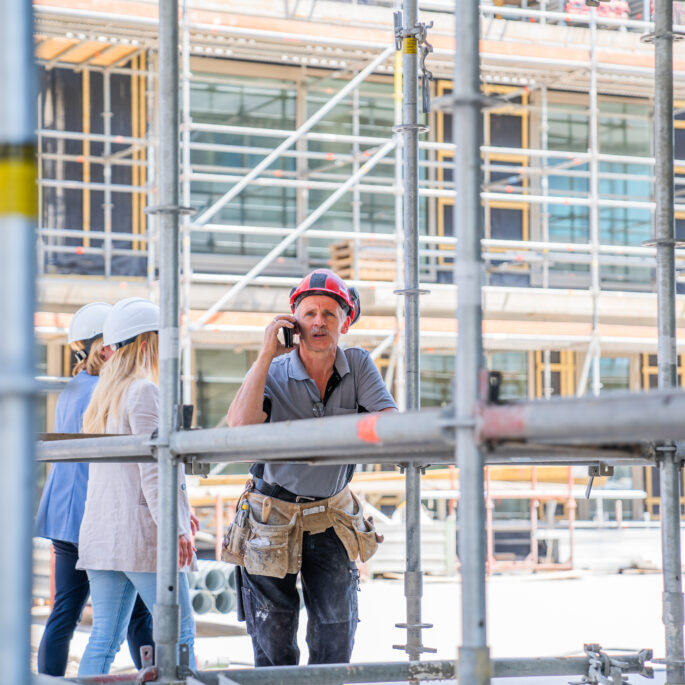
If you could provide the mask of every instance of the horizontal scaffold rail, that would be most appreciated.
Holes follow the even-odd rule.
[[[680,390],[639,393],[608,393],[600,397],[563,398],[506,404],[480,404],[474,426],[487,463],[649,463],[653,459],[642,446],[653,441],[685,441],[685,392]],[[401,413],[359,414],[238,427],[173,432],[170,439],[170,450],[185,461],[220,462],[269,461],[275,462],[332,463],[370,462],[452,463],[454,459],[454,437],[457,424],[453,408]],[[112,436],[40,441],[37,453],[38,461],[153,461],[156,441],[144,436]]]
[[[352,683],[401,682],[416,682],[454,680],[458,663],[453,660],[417,662],[389,662],[290,666],[264,667],[256,669],[243,669],[200,671],[186,680],[187,685],[319,685],[338,682]],[[493,678],[520,677],[587,676],[591,665],[587,656],[577,657],[505,658],[492,660]],[[651,667],[646,664],[652,659],[652,651],[646,649],[632,653],[622,653],[614,657],[615,663],[606,657],[607,664],[620,663],[621,675],[638,674],[652,678]],[[79,684],[88,685],[111,681],[112,676],[95,676],[75,679]],[[137,683],[139,674],[133,673],[127,681],[128,674],[119,674],[117,682]]]

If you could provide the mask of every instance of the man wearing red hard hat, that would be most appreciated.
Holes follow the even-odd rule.
[[[249,484],[239,503],[237,515],[224,540],[224,559],[240,565],[241,589],[238,596],[253,643],[256,666],[291,665],[300,661],[296,638],[300,605],[296,582],[299,572],[308,616],[307,640],[310,663],[344,663],[350,660],[358,618],[357,597],[359,578],[355,559],[367,560],[376,550],[379,539],[371,521],[364,518],[361,503],[348,487],[355,465],[319,465],[254,463]],[[342,350],[339,341],[361,314],[359,294],[331,270],[319,269],[307,275],[290,293],[291,315],[279,315],[267,326],[260,354],[245,378],[228,411],[227,422],[231,426],[380,411],[398,410],[367,350],[353,347]],[[299,343],[287,346],[277,338],[280,328],[299,334]]]

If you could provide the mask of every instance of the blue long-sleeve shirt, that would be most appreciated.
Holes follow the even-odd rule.
[[[84,511],[87,488],[89,464],[85,463],[53,463],[44,487],[36,519],[35,536],[78,544],[79,530]],[[60,395],[56,407],[54,431],[58,433],[80,433],[82,426],[82,419],[99,377],[90,375],[85,371],[80,371],[66,386]]]

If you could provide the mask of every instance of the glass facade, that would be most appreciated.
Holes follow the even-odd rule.
[[[260,80],[232,77],[225,82],[213,77],[198,75],[191,83],[191,117],[195,124],[233,125],[253,129],[253,133],[224,133],[193,131],[191,138],[191,163],[195,174],[205,174],[191,183],[191,206],[200,212],[212,205],[248,171],[259,163],[282,139],[259,134],[259,129],[294,130],[296,118],[296,84],[285,81]],[[292,188],[250,185],[215,215],[211,223],[247,226],[295,227],[296,190]],[[254,235],[247,231],[241,234],[198,231],[192,233],[192,251],[198,253],[250,256],[262,255],[280,241],[277,237]],[[293,178],[297,163],[294,157],[281,156],[263,176],[275,178]],[[233,180],[203,180],[210,174],[231,176]],[[292,256],[294,247],[284,254]]]
[[[252,361],[251,353],[246,351],[241,352],[228,349],[205,349],[201,348],[195,350],[196,425],[200,428],[211,428],[225,425],[225,419],[228,408],[241,384],[247,372]]]

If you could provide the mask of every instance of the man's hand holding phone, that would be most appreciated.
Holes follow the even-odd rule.
[[[269,361],[277,356],[290,352],[295,345],[293,338],[293,334],[299,334],[299,329],[295,317],[291,315],[278,315],[273,320],[266,328],[262,353]],[[281,343],[278,333],[281,328],[283,332],[284,343]]]
[[[294,328],[283,327],[282,332],[283,330],[284,343],[286,348],[290,349],[294,347],[294,335],[299,334],[299,330],[296,322]]]

